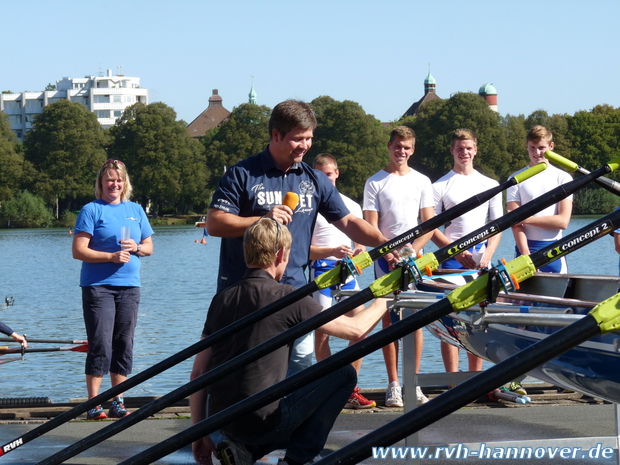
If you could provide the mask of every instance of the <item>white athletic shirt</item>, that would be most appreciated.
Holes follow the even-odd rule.
[[[411,168],[409,173],[404,176],[397,176],[381,170],[366,181],[364,193],[364,203],[363,210],[368,211],[377,211],[379,215],[378,226],[383,235],[389,239],[393,238],[418,225],[419,212],[421,208],[434,207],[433,192],[429,178]]]
[[[549,164],[545,170],[521,183],[507,189],[507,202],[518,202],[523,205],[540,196],[565,183],[572,181],[572,177],[567,173]],[[561,229],[545,229],[531,225],[525,224],[525,232],[527,239],[545,241],[551,241],[559,239],[563,236]],[[557,203],[533,215],[534,216],[545,216],[556,215],[558,211]],[[526,167],[512,174],[509,179],[529,168]],[[566,197],[572,201],[573,196]]]
[[[433,189],[436,215],[457,205],[471,197],[499,185],[498,182],[475,171],[469,175],[459,175],[452,170],[433,184]],[[498,194],[478,207],[451,221],[449,225],[445,227],[444,233],[451,243],[483,226],[489,221],[497,219],[503,215],[502,195]]]
[[[320,214],[318,214],[311,241],[311,245],[322,248],[331,248],[346,244],[350,245],[352,241],[345,233],[341,231],[335,226],[327,222],[327,220]],[[360,205],[351,199],[341,193],[339,193],[345,205],[353,215],[363,220],[363,215]],[[333,256],[324,258],[332,260],[338,260],[338,258]]]

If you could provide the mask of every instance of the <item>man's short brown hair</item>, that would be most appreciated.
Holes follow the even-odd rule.
[[[472,140],[475,146],[477,147],[477,138],[475,134],[472,130],[460,128],[453,132],[451,139],[451,147],[454,147],[455,143],[459,140]]]
[[[263,217],[247,228],[244,234],[243,241],[244,257],[247,267],[251,267],[266,268],[275,263],[277,251],[284,247],[289,253],[292,242],[292,237],[287,227],[282,225],[272,218]]]
[[[531,128],[528,132],[526,138],[526,142],[530,141],[535,143],[539,142],[543,139],[550,143],[553,142],[553,135],[550,129],[542,125],[538,125]]]
[[[338,169],[338,166],[336,158],[332,155],[328,153],[322,153],[318,155],[314,159],[312,167],[329,165],[331,164],[334,165],[334,169]]]
[[[398,126],[391,131],[389,142],[393,142],[397,138],[401,138],[407,140],[415,140],[415,132],[410,128],[406,126]]]
[[[296,100],[287,100],[276,105],[272,111],[269,122],[269,137],[273,137],[273,131],[276,130],[282,138],[293,129],[314,130],[317,125],[316,118],[312,109],[307,103]]]

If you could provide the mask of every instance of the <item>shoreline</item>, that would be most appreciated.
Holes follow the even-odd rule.
[[[546,383],[523,383],[532,401],[523,405],[503,400],[495,402],[484,396],[461,409],[471,409],[521,408],[562,406],[593,405],[609,404],[609,402],[575,393],[558,392],[556,387]],[[53,403],[47,398],[15,398],[12,405],[9,398],[0,399],[0,424],[31,424],[42,423],[69,410],[86,401],[86,398],[75,398],[65,403]],[[364,414],[399,413],[403,412],[404,408],[385,407],[384,403],[385,395],[385,389],[361,389],[361,393],[367,398],[376,402],[377,406],[371,409],[343,409],[342,414]],[[179,401],[150,416],[149,419],[188,419],[190,414],[189,405],[189,398]],[[143,396],[139,397],[125,397],[126,408],[131,412],[135,411],[147,404],[160,398],[162,396]],[[424,387],[423,391],[431,400],[447,391],[444,387]],[[85,421],[85,413],[70,421]],[[102,404],[105,409],[109,408],[110,401]],[[109,419],[95,422],[99,423],[116,420]]]

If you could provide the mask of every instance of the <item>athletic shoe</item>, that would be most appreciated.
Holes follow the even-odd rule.
[[[126,416],[131,412],[125,409],[124,404],[124,399],[121,397],[117,397],[112,403],[109,410],[108,415],[109,418],[122,418]]]
[[[396,381],[389,384],[386,391],[386,395],[385,406],[388,407],[404,407],[402,396],[402,390]]]
[[[509,384],[508,389],[513,392],[523,395],[527,395],[527,391],[523,387],[520,382],[519,382],[514,381]]]
[[[427,403],[429,400],[427,396],[425,396],[420,387],[421,386],[417,386],[416,389],[417,405],[421,405]]]
[[[220,463],[224,465],[253,465],[254,461],[250,452],[245,447],[243,444],[235,442],[229,439],[227,439],[217,444],[216,448],[217,450]]]
[[[345,409],[367,409],[376,407],[376,402],[369,400],[363,396],[360,392],[360,388],[356,387],[345,405]]]
[[[99,405],[87,411],[87,420],[100,420],[108,418],[101,405]]]

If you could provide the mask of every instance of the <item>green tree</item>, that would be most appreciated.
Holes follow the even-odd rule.
[[[362,199],[366,179],[385,167],[388,161],[388,151],[386,146],[389,138],[389,134],[375,117],[366,113],[358,103],[349,100],[338,101],[328,96],[322,96],[312,100],[310,104],[316,115],[318,125],[314,133],[313,145],[306,158],[306,162],[311,164],[314,157],[320,153],[326,152],[335,156],[338,161],[340,172],[338,187],[340,191],[358,201]]]
[[[24,141],[26,159],[31,162],[38,173],[36,181],[32,185],[33,193],[42,196],[48,203],[57,203],[57,211],[75,209],[78,200],[82,201],[93,196],[93,186],[98,170],[106,159],[105,146],[107,138],[95,115],[87,110],[83,105],[62,100],[46,107],[42,113],[36,117],[31,131],[26,134]]]
[[[522,115],[515,116],[511,115],[506,115],[501,122],[506,141],[506,149],[510,156],[510,173],[514,172],[529,164],[530,160],[526,148],[526,137],[527,131],[525,125],[525,117]]]
[[[506,138],[499,114],[490,109],[485,100],[475,93],[458,93],[446,100],[434,100],[422,106],[415,118],[401,121],[416,131],[416,150],[411,160],[414,167],[430,177],[433,182],[448,172],[453,167],[453,158],[450,152],[450,138],[453,131],[459,128],[466,128],[475,132],[478,139],[478,155],[475,162],[476,169],[486,175],[495,179],[503,180],[511,173],[512,161],[510,153],[506,149]]]
[[[206,150],[207,165],[211,173],[209,188],[215,190],[225,169],[248,157],[263,151],[270,139],[268,132],[268,124],[271,111],[269,107],[246,103],[234,108],[226,120],[219,126],[209,131],[201,140]]]
[[[50,225],[54,218],[51,210],[46,207],[45,202],[42,198],[32,194],[27,191],[23,191],[18,194],[13,199],[3,202],[0,211],[0,219],[9,226],[16,227],[24,227],[28,228],[35,227],[45,227]]]
[[[191,208],[193,203],[206,197],[206,180],[208,175],[202,145],[191,138],[182,122],[176,121],[176,112],[170,107],[160,102],[147,105],[137,103],[127,108],[116,124],[109,130],[113,141],[108,148],[109,156],[122,160],[126,165],[134,187],[134,194],[145,208],[150,200],[156,215],[167,207],[185,211]]]
[[[589,112],[585,111],[580,111],[567,118],[572,146],[572,160],[588,169],[595,169],[620,155],[620,109],[607,105],[598,105]]]
[[[20,187],[20,184],[23,178],[23,172],[25,160],[20,150],[20,145],[18,140],[11,129],[6,113],[0,112],[0,202],[13,198],[17,193]]]

